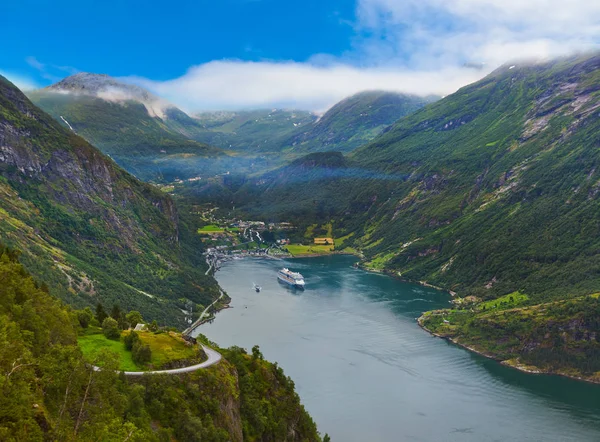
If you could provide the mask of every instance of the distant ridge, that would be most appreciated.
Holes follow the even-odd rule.
[[[171,172],[177,178],[177,167],[183,155],[190,162],[195,161],[201,163],[204,159],[224,156],[224,152],[219,149],[195,140],[199,135],[206,132],[202,125],[172,104],[138,86],[125,83],[104,74],[80,73],[66,78],[55,84],[28,94],[30,99],[66,127],[70,128],[109,155],[128,171],[145,180],[173,179]]]

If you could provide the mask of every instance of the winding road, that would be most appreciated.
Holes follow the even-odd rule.
[[[208,310],[224,296],[224,293],[221,289],[221,293],[219,297],[208,306],[206,307],[199,317],[192,325],[182,332],[182,335],[190,335],[191,337],[191,333],[199,326],[203,323],[204,318],[207,314]]]
[[[124,375],[129,376],[140,376],[148,374],[168,374],[172,375],[192,372],[200,369],[207,368],[218,363],[222,358],[221,354],[214,350],[206,346],[202,345],[203,350],[204,350],[208,357],[207,360],[199,364],[181,368],[165,370],[143,371],[131,372],[133,371],[123,371]],[[101,370],[101,367],[93,366],[94,370],[97,371]]]

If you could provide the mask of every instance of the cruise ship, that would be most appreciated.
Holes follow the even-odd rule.
[[[296,288],[304,289],[305,285],[304,277],[299,273],[293,272],[286,268],[284,268],[278,271],[278,280]]]

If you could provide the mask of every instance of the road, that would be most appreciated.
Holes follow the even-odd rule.
[[[202,347],[207,355],[208,356],[207,360],[199,364],[191,366],[176,369],[148,371],[137,372],[123,371],[124,375],[129,376],[141,376],[147,374],[168,374],[172,375],[192,372],[197,370],[209,367],[218,363],[222,358],[221,354],[214,350],[206,346],[202,345]],[[94,367],[95,372],[101,369],[98,367]]]
[[[192,325],[182,332],[182,335],[191,335],[191,331],[192,333],[196,327],[197,328],[201,324],[209,309],[212,306],[217,302],[224,296],[224,293],[225,292],[221,291],[221,295],[214,301],[210,305],[206,307],[199,317]]]

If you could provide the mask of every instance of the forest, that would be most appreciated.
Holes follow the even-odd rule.
[[[118,372],[117,356],[110,352],[102,352],[93,364],[102,368],[96,372],[85,360],[77,343],[78,334],[82,333],[81,321],[89,312],[75,310],[49,295],[47,285],[34,280],[19,262],[19,252],[2,246],[0,252],[0,379],[0,441],[173,441],[237,441],[248,440],[279,441],[321,441],[314,423],[301,404],[293,383],[278,366],[264,360],[257,346],[249,354],[241,348],[219,349],[225,359],[212,368],[183,375],[147,375],[137,379],[127,378]]]

